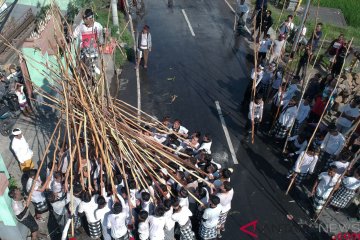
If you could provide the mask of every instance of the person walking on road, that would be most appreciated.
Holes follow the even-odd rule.
[[[21,171],[25,172],[34,168],[34,164],[32,160],[33,155],[33,151],[31,150],[20,129],[19,128],[15,128],[14,130],[13,128],[12,134],[14,137],[11,144],[11,148],[15,154],[16,157],[19,162]]]
[[[292,170],[289,171],[288,178],[289,178],[293,176],[293,174],[296,174],[295,183],[299,187],[301,183],[308,175],[309,174],[313,174],[316,164],[318,160],[318,157],[316,153],[313,145],[310,145],[307,151],[303,151],[298,157],[296,162]]]
[[[321,172],[312,189],[311,195],[309,196],[314,197],[313,207],[314,206],[315,213],[319,213],[321,210],[326,201],[334,187],[337,188],[336,184],[340,176],[340,175],[336,173],[336,168],[335,166],[331,166],[327,172]]]
[[[144,68],[146,69],[148,66],[148,58],[152,48],[152,40],[150,31],[150,27],[147,25],[145,25],[142,30],[142,31],[138,36],[138,51],[136,67],[137,68],[139,67],[142,57],[144,61]]]

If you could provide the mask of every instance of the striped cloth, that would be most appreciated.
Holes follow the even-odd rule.
[[[224,228],[225,223],[228,215],[229,211],[225,212],[223,212],[220,214],[218,223],[217,228],[218,229]]]
[[[194,232],[192,231],[192,227],[190,219],[184,226],[180,226],[180,240],[194,240],[196,239],[195,236]]]
[[[90,236],[93,239],[97,239],[101,237],[102,235],[101,225],[101,221],[99,219],[99,221],[92,223],[88,223]]]
[[[316,210],[320,210],[322,208],[326,201],[326,199],[324,199],[324,198],[317,195],[316,194],[314,200],[313,205]]]
[[[206,228],[202,223],[199,231],[199,234],[202,240],[215,239],[216,239],[217,235],[217,228],[216,226],[212,228]]]
[[[42,202],[37,202],[39,203],[32,202],[35,208],[35,212],[38,214],[40,214],[44,213],[48,211],[48,206],[46,201]]]
[[[287,133],[287,128],[284,126],[283,126],[277,121],[272,131],[271,130],[271,134],[275,136],[276,138],[281,139],[285,138]]]
[[[331,202],[331,205],[338,208],[346,208],[349,203],[354,197],[356,192],[353,190],[349,189],[344,186],[340,186],[342,187],[335,193],[333,198]]]
[[[308,173],[297,173],[295,181],[295,183],[298,187],[299,186],[303,180],[307,177]],[[292,177],[290,176],[295,172],[292,170],[291,169],[288,173],[288,177]]]

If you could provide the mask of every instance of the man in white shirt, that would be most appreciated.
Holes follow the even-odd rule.
[[[165,229],[164,227],[165,235],[165,239],[167,240],[174,239],[174,235],[175,221],[172,220],[173,209],[171,204],[172,204],[170,199],[165,199],[163,203],[163,204],[165,211],[164,218],[165,216]]]
[[[231,209],[231,203],[234,195],[234,191],[230,183],[231,182],[225,181],[221,186],[216,196],[218,196],[220,200],[221,208],[222,208],[221,213],[219,217],[219,221],[217,226],[217,230],[218,238],[221,238],[221,232],[226,230],[225,229],[225,225],[227,218],[228,215]]]
[[[142,30],[139,34],[138,39],[138,57],[137,61],[136,68],[138,68],[140,64],[141,58],[144,58],[144,66],[145,70],[147,68],[149,52],[151,52],[152,46],[152,40],[150,32],[150,27],[147,25],[145,25]]]
[[[250,102],[249,108],[248,119],[247,123],[246,124],[245,129],[248,129],[247,133],[245,137],[245,141],[249,141],[249,137],[251,136],[252,132],[252,124],[254,124],[254,134],[256,134],[258,129],[259,124],[262,122],[263,113],[264,103],[262,99],[262,95],[261,94],[257,94],[255,97],[255,101]]]
[[[28,172],[29,178],[26,184],[26,190],[29,195],[33,184],[34,184],[33,192],[32,193],[30,197],[31,197],[31,201],[33,204],[35,208],[35,218],[40,221],[43,222],[45,221],[41,218],[41,214],[46,212],[48,211],[48,207],[44,193],[46,186],[42,186],[42,182],[39,175],[37,179],[35,179],[37,171],[33,169]]]
[[[294,169],[289,172],[288,178],[293,177],[295,176],[292,174],[296,174],[295,184],[299,187],[304,178],[306,178],[309,174],[313,174],[316,164],[318,160],[318,157],[315,152],[313,145],[310,145],[306,152],[304,151],[299,155],[297,160],[293,168]]]
[[[35,240],[37,239],[38,231],[39,227],[34,218],[31,214],[29,209],[22,195],[20,190],[16,188],[10,190],[8,194],[9,196],[12,200],[12,208],[16,217],[17,220],[21,223],[25,225],[31,232],[31,240]]]
[[[217,226],[222,209],[220,202],[220,198],[214,195],[211,195],[209,201],[209,207],[205,209],[203,214],[202,217],[202,221],[199,233],[202,240],[206,240],[215,239],[217,238]]]
[[[59,198],[58,197],[54,192],[50,192],[48,196],[48,200],[52,206],[53,214],[59,226],[61,231],[64,228],[68,218],[66,206],[70,201],[70,195],[66,194],[65,194]]]
[[[85,214],[89,227],[89,229],[90,237],[94,239],[100,238],[102,234],[101,233],[101,229],[95,216],[95,211],[98,207],[97,203],[97,199],[98,195],[91,196],[91,194],[87,191],[82,193],[82,201],[79,205],[78,212],[80,214]]]
[[[128,216],[128,212],[126,208],[122,206],[122,204],[118,202],[116,202],[113,206],[112,212],[108,217],[107,224],[107,228],[112,230],[111,231],[111,237],[114,239],[128,239],[128,228],[127,230],[126,220]]]
[[[34,164],[32,160],[33,154],[33,153],[19,128],[15,128],[14,130],[13,128],[12,134],[14,137],[11,144],[11,148],[15,154],[16,157],[19,162],[21,171],[23,171],[24,172],[34,168]]]
[[[164,217],[165,211],[164,207],[160,206],[157,206],[154,212],[154,215],[150,216],[149,215],[150,233],[150,240],[164,240],[165,235],[164,232],[165,222],[166,218]]]
[[[343,134],[347,133],[352,126],[353,122],[360,116],[360,112],[358,107],[360,103],[360,98],[358,97],[354,99],[350,102],[351,103],[343,106],[339,109],[340,113],[341,113],[336,123],[338,130]]]
[[[138,217],[139,224],[138,225],[138,231],[137,231],[139,236],[138,240],[148,240],[150,235],[149,221],[148,217],[149,215],[150,214],[146,211],[143,210],[139,212]]]
[[[292,160],[297,158],[299,154],[305,150],[307,146],[308,142],[304,133],[297,135],[290,137],[289,136],[288,143],[286,149],[284,153],[285,157],[284,161],[289,161],[289,159]]]
[[[107,223],[108,217],[111,212],[111,209],[109,208],[109,204],[107,203],[105,198],[102,196],[98,196],[97,201],[98,207],[96,211],[95,209],[95,216],[96,220],[100,222],[102,230],[102,235],[104,240],[111,240],[111,237],[107,228]],[[119,197],[123,198],[120,196],[119,196]]]
[[[75,29],[73,33],[73,37],[80,40],[80,45],[81,49],[86,48],[93,48],[97,49],[97,44],[102,45],[104,41],[103,34],[103,28],[101,24],[95,21],[94,20],[94,14],[92,10],[90,9],[86,9],[83,16],[83,20]]]
[[[319,176],[312,189],[311,196],[314,196],[314,208],[316,213],[320,212],[331,192],[334,187],[338,187],[336,185],[340,177],[341,176],[336,173],[336,167],[331,165],[327,172],[322,172]]]
[[[195,240],[195,235],[193,231],[192,230],[192,225],[190,219],[191,216],[193,215],[191,211],[185,206],[181,207],[179,202],[181,201],[177,200],[173,203],[172,207],[173,205],[174,212],[172,216],[172,220],[176,222],[180,225],[180,239],[185,240]]]
[[[291,126],[295,120],[297,113],[297,108],[296,104],[297,102],[297,98],[293,97],[286,106],[284,106],[277,121],[275,125],[271,131],[270,130],[270,135],[274,135],[277,140],[280,140],[285,138]]]
[[[268,53],[271,47],[272,43],[272,41],[270,37],[270,34],[266,34],[266,37],[262,40],[260,41],[259,45],[258,60],[260,63],[264,61],[262,60],[266,60],[267,53]]]
[[[278,38],[274,40],[272,49],[271,50],[271,54],[269,62],[271,63],[274,62],[278,62],[278,59],[281,58],[282,55],[285,49],[284,50],[285,42],[285,36],[282,34],[280,34]]]
[[[253,68],[250,76],[251,80],[249,81],[243,98],[242,105],[245,108],[243,109],[247,109],[247,107],[249,104],[252,98],[252,94],[254,85],[254,81],[256,90],[254,91],[258,92],[259,88],[257,88],[263,77],[264,71],[263,73],[264,68],[260,63],[257,67]]]
[[[345,144],[345,140],[344,136],[340,133],[339,133],[335,124],[330,124],[328,127],[328,131],[329,131],[326,135],[320,147],[321,148],[321,152],[319,158],[319,159],[321,163],[319,167],[321,171],[325,165],[330,161],[334,159],[339,155],[343,148]]]
[[[187,138],[188,136],[188,129],[187,129],[181,125],[181,121],[177,119],[175,119],[175,120],[172,127],[172,131],[176,133],[178,135],[184,138]]]

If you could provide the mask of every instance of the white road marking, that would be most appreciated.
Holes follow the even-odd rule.
[[[219,102],[220,101],[215,101],[216,106],[220,119],[222,126],[227,142],[234,164],[238,164],[238,160],[237,160],[233,145],[231,141],[231,139],[226,125],[225,122],[222,112]]]
[[[182,9],[182,12],[187,23],[189,28],[192,35],[193,36],[195,37],[195,34],[192,27],[190,22],[184,9]]]
[[[235,10],[234,9],[227,0],[224,0],[225,2],[231,10],[234,14],[235,12]]]

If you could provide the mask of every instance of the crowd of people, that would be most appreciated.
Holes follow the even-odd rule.
[[[66,145],[61,149],[55,162],[50,162],[47,167],[47,175],[45,179],[39,176],[32,161],[33,154],[20,129],[13,129],[14,140],[11,145],[20,163],[21,168],[28,177],[25,194],[21,194],[20,190],[16,188],[12,189],[9,194],[13,201],[12,206],[18,220],[31,230],[33,239],[37,239],[38,222],[43,222],[42,214],[49,210],[56,220],[59,232],[67,233],[69,229],[68,219],[73,219],[76,233],[81,233],[84,228],[92,239],[118,239],[125,240],[134,237],[142,240],[151,239],[155,240],[164,239],[213,239],[220,238],[225,228],[226,219],[231,207],[234,191],[230,180],[233,170],[229,168],[224,168],[213,160],[211,153],[212,138],[209,134],[202,135],[197,131],[191,134],[182,124],[180,120],[176,119],[172,122],[169,117],[164,117],[162,124],[168,133],[152,132],[151,128],[145,127],[144,136],[173,149],[174,154],[178,154],[185,164],[191,164],[196,167],[198,173],[204,180],[199,179],[172,162],[168,163],[171,170],[152,165],[152,169],[159,174],[160,178],[156,179],[150,175],[145,177],[146,187],[141,184],[132,171],[131,166],[125,166],[126,178],[122,175],[118,165],[112,163],[113,178],[110,176],[93,151],[89,152],[89,167],[85,153],[75,159],[74,168],[73,192],[71,196],[69,183],[65,178],[69,165],[70,152]],[[23,198],[30,198],[35,210],[35,219],[29,212],[29,202]],[[81,176],[85,178],[85,183],[81,181]],[[51,175],[51,169],[55,169]]]
[[[245,93],[242,105],[243,109],[247,114],[246,132],[244,141],[248,142],[254,135],[258,134],[258,128],[262,128],[262,133],[266,136],[272,138],[277,145],[283,147],[281,157],[289,169],[288,177],[290,181],[295,183],[296,188],[305,193],[304,180],[309,189],[307,195],[313,199],[315,217],[327,201],[336,212],[341,208],[347,208],[359,191],[360,185],[360,167],[357,162],[360,137],[358,126],[360,115],[360,97],[355,94],[349,97],[347,102],[340,103],[335,101],[339,93],[337,86],[340,78],[346,78],[342,72],[345,59],[352,50],[342,34],[331,42],[323,55],[330,59],[326,74],[316,73],[311,75],[306,70],[308,64],[313,61],[322,37],[322,23],[318,23],[313,33],[306,40],[306,25],[300,29],[293,24],[294,17],[290,14],[278,28],[277,39],[272,40],[268,32],[272,24],[271,13],[264,4],[258,7],[253,16],[257,16],[253,34],[258,52],[257,59],[260,64],[254,67],[251,73],[249,84]],[[295,47],[299,53],[299,60],[296,69],[290,70],[286,63],[291,61],[291,54],[286,52],[285,44],[299,44]],[[294,37],[300,30],[299,41],[294,43]],[[350,72],[356,79],[360,76]],[[237,4],[246,4],[243,0]],[[264,118],[267,124],[262,124]]]

